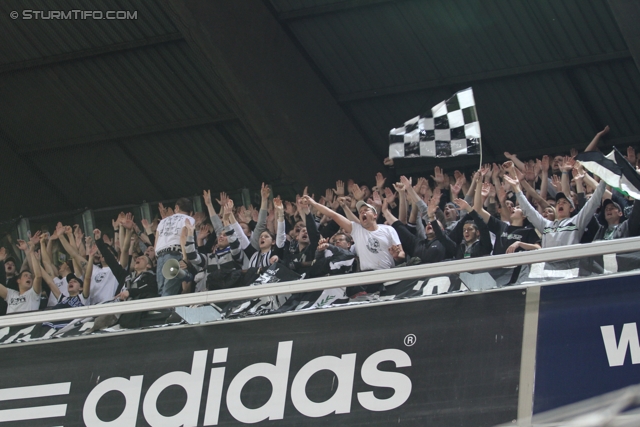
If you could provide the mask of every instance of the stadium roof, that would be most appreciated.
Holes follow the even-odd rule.
[[[0,34],[0,123],[2,220],[86,208],[99,208],[195,195],[203,189],[234,191],[246,187],[257,189],[262,181],[274,184],[276,192],[299,191],[307,182],[317,195],[337,179],[371,180],[388,153],[388,131],[465,87],[473,86],[482,129],[485,159],[500,160],[503,150],[534,157],[582,146],[607,124],[613,128],[606,144],[624,146],[640,141],[640,4],[624,0],[541,0],[534,2],[499,0],[310,0],[178,1],[170,2],[49,0],[0,2],[3,30]],[[401,161],[400,170],[430,172],[434,160]],[[461,167],[479,162],[476,156],[437,163]],[[121,19],[104,19],[109,11],[130,12]]]

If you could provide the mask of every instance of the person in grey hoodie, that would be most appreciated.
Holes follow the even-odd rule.
[[[638,236],[640,233],[640,206],[639,208],[640,201],[636,200],[633,204],[632,212],[629,218],[621,221],[623,215],[623,211],[619,204],[610,199],[606,199],[602,205],[602,209],[607,226],[601,225],[594,237],[594,241],[601,240],[608,240],[621,238]]]
[[[576,216],[570,216],[574,209],[572,202],[564,193],[556,193],[556,219],[552,221],[545,219],[529,202],[523,193],[513,165],[510,166],[509,175],[505,175],[504,179],[509,183],[516,194],[516,198],[520,207],[529,221],[542,235],[541,242],[543,248],[555,247],[575,244],[579,243],[588,223],[599,206],[606,187],[605,182],[601,180],[592,196],[581,211]]]

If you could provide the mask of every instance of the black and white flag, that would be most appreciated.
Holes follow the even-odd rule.
[[[597,175],[609,185],[621,193],[628,195],[636,199],[640,199],[640,176],[636,170],[620,152],[614,147],[612,151],[606,156],[598,151],[592,151],[578,154],[575,159],[581,162],[584,168]]]
[[[436,105],[428,112],[405,122],[404,126],[392,129],[389,135],[389,158],[424,157],[448,157],[462,155],[480,154],[480,141],[481,135],[472,88],[468,88],[457,93],[451,98]]]

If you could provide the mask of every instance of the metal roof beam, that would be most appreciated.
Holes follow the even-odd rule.
[[[630,50],[604,54],[588,56],[572,59],[525,66],[479,73],[450,77],[411,84],[351,93],[337,96],[338,103],[345,103],[399,94],[431,89],[449,85],[471,84],[477,82],[519,76],[528,74],[567,69],[599,63],[624,60],[632,57]]]
[[[158,133],[183,129],[223,123],[236,120],[237,116],[232,113],[217,115],[219,116],[187,120],[176,122],[157,124],[141,128],[128,129],[121,131],[111,132],[63,140],[51,141],[39,146],[23,147],[19,150],[19,154],[23,154],[47,151],[98,143],[102,143],[117,140],[124,140],[135,137],[150,135]]]
[[[640,25],[637,24],[640,22],[640,5],[637,0],[609,0],[608,2],[624,39],[629,49],[637,67],[640,69]]]
[[[336,3],[323,5],[278,13],[278,19],[283,22],[313,17],[342,11],[357,8],[367,7],[373,5],[394,1],[398,0],[347,0]]]
[[[147,47],[160,44],[171,43],[184,40],[184,38],[180,32],[176,32],[159,36],[136,40],[123,43],[114,44],[62,54],[38,58],[19,62],[0,65],[0,74],[47,66],[77,60],[81,60],[93,57]]]

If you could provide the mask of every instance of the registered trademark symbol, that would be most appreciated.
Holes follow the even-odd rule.
[[[417,339],[415,335],[413,334],[409,334],[404,338],[404,342],[405,346],[413,346],[416,342]]]

